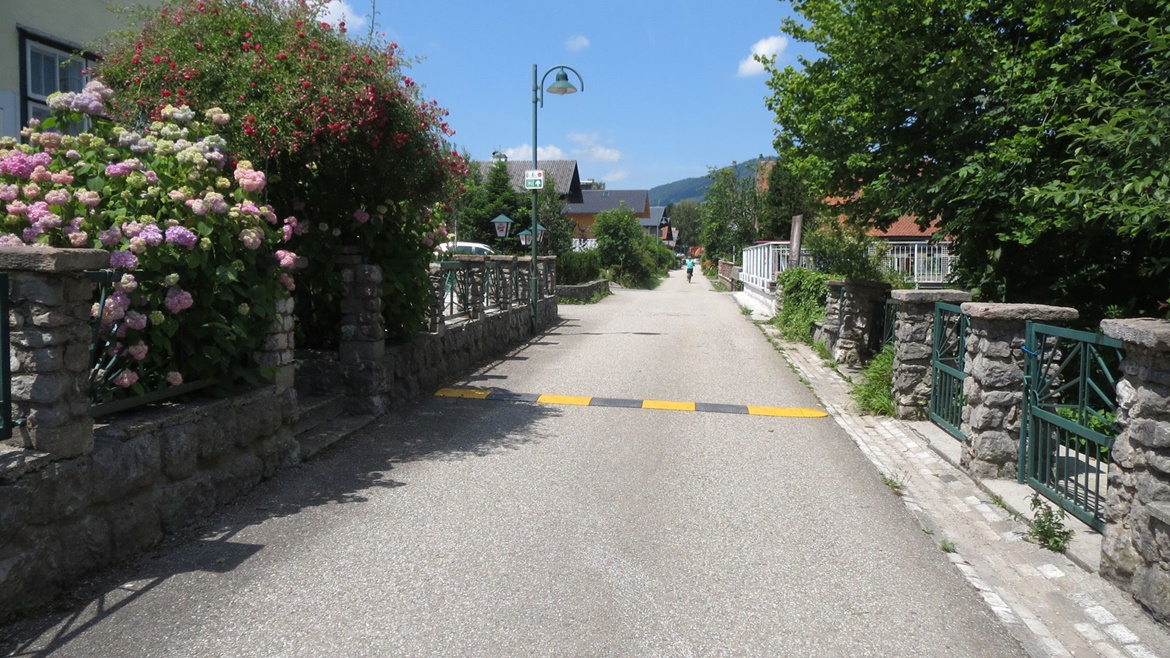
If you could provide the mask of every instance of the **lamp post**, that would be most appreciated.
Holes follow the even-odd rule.
[[[559,95],[571,94],[579,90],[570,83],[567,71],[572,71],[580,83],[580,90],[584,89],[583,79],[579,73],[570,67],[562,65],[555,66],[547,70],[538,82],[538,66],[533,64],[533,106],[532,127],[533,131],[532,150],[532,164],[533,170],[539,169],[537,144],[537,124],[538,108],[543,106],[543,85],[549,74],[556,70],[557,74],[554,83],[548,87],[547,91]],[[536,335],[538,326],[537,317],[538,283],[537,247],[542,227],[538,225],[538,189],[533,187],[532,192],[532,238],[531,283],[530,307],[533,335]]]

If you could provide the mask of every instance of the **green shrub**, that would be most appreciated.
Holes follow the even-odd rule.
[[[557,282],[565,285],[573,285],[593,281],[600,278],[601,266],[600,254],[596,249],[578,252],[566,252],[559,255],[557,261]]]
[[[824,308],[829,290],[825,282],[831,279],[833,275],[801,268],[790,268],[779,276],[778,287],[782,294],[782,304],[780,312],[772,321],[780,330],[784,337],[811,345],[814,323],[824,319]]]
[[[886,416],[893,416],[895,411],[893,396],[893,377],[894,345],[886,345],[862,370],[860,383],[855,384],[851,392],[863,413]]]
[[[434,243],[444,240],[447,205],[468,167],[462,155],[451,151],[445,110],[423,97],[420,86],[404,72],[409,63],[399,54],[396,44],[349,39],[344,23],[330,25],[319,20],[320,2],[286,2],[279,0],[168,0],[135,25],[135,34],[115,33],[104,47],[97,73],[116,93],[110,100],[115,118],[130,124],[158,120],[169,103],[221,109],[231,118],[219,127],[235,159],[248,160],[267,175],[266,199],[278,217],[296,216],[286,237],[288,247],[310,263],[297,273],[296,302],[298,345],[328,348],[337,342],[341,300],[345,287],[336,257],[341,247],[358,247],[367,262],[383,267],[383,306],[387,332],[396,338],[417,332],[430,311],[431,295],[427,269]]]

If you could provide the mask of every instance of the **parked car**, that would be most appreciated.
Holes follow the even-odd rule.
[[[491,255],[498,254],[495,250],[486,244],[471,242],[450,242],[441,244],[436,247],[436,251],[439,255],[450,254]]]

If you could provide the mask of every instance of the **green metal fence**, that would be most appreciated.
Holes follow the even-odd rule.
[[[1095,529],[1101,530],[1104,524],[1101,509],[1107,484],[1107,473],[1114,441],[1117,434],[1115,387],[1123,352],[1121,343],[1104,335],[1028,322],[1026,330],[1025,380],[1018,469],[1018,478]]]
[[[934,314],[932,356],[932,380],[930,406],[930,419],[957,439],[963,441],[965,437],[961,429],[961,416],[965,401],[963,386],[966,376],[964,370],[966,351],[966,337],[969,320],[956,305],[936,302]]]

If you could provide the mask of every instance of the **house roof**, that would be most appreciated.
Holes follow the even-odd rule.
[[[578,214],[595,215],[601,212],[618,208],[623,201],[637,216],[641,217],[648,207],[648,190],[583,190],[581,203],[567,203],[564,210],[568,214]]]
[[[568,201],[580,201],[581,186],[578,168],[576,160],[546,160],[538,161],[539,169],[543,170],[555,181],[557,194]],[[524,172],[531,169],[532,161],[508,160],[507,167],[513,187],[520,192],[527,192],[524,186]]]
[[[909,215],[903,215],[888,228],[884,230],[874,228],[868,231],[868,235],[876,237],[889,238],[913,238],[924,239],[932,236],[939,231],[937,220],[924,231],[917,226],[917,217]]]
[[[650,206],[650,217],[640,219],[641,226],[646,227],[652,227],[656,228],[661,224],[666,206]]]

